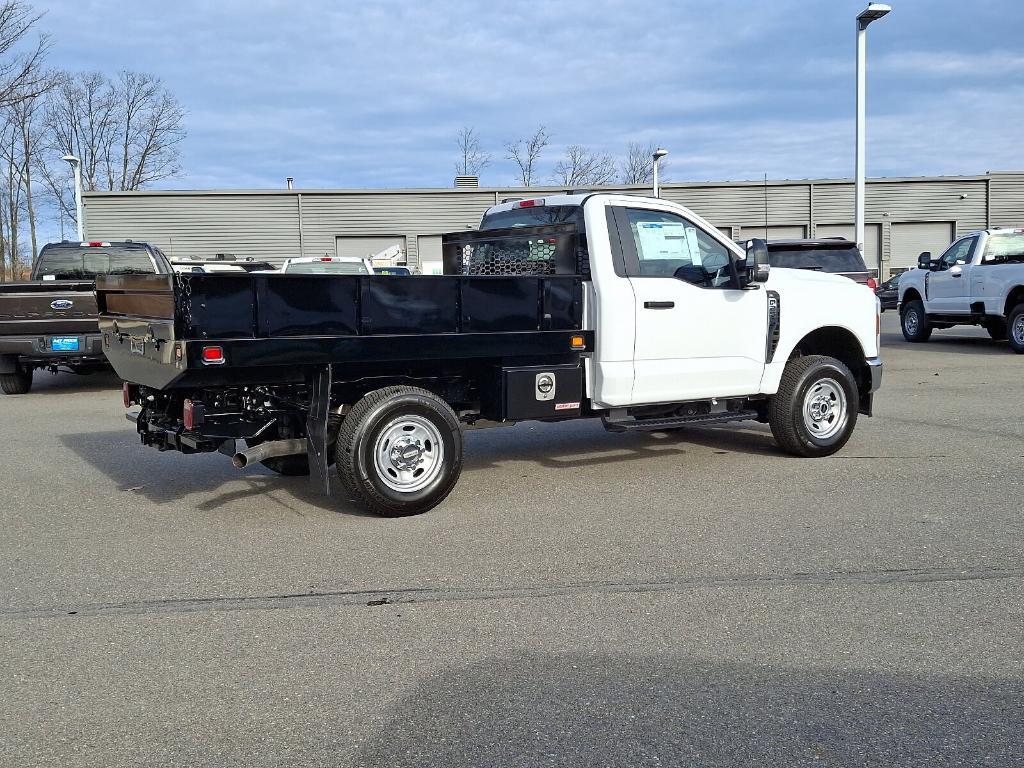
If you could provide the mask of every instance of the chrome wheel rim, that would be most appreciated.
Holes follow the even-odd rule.
[[[905,315],[904,319],[905,327],[909,335],[916,335],[919,323],[918,313],[914,310],[910,310]]]
[[[832,438],[842,431],[848,421],[847,399],[845,390],[839,382],[830,378],[824,378],[813,383],[806,393],[802,408],[805,427],[812,436],[818,439],[825,440]]]
[[[405,493],[415,492],[429,485],[440,474],[443,464],[444,454],[440,431],[432,422],[421,416],[405,415],[388,423],[376,439],[374,450],[374,461],[377,474],[383,484],[396,492]]]
[[[1020,314],[1016,319],[1012,327],[1012,333],[1014,342],[1019,346],[1024,346],[1024,314]]]

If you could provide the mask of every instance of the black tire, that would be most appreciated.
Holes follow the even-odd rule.
[[[12,395],[26,394],[30,391],[33,377],[33,369],[19,366],[14,373],[4,374],[0,374],[0,388],[5,394]]]
[[[932,332],[932,328],[928,319],[922,300],[912,300],[903,307],[901,313],[901,326],[904,337],[908,342],[916,343],[928,341]]]
[[[265,467],[283,476],[306,476],[311,473],[307,455],[291,455],[269,458],[259,462]],[[262,443],[263,439],[250,439],[245,441],[248,447],[254,447]]]
[[[778,391],[769,401],[768,420],[777,443],[785,452],[804,457],[819,457],[831,455],[841,449],[852,435],[858,417],[859,395],[855,380],[849,369],[839,360],[828,356],[810,355],[790,360],[785,367]],[[812,418],[811,413],[825,416],[819,419]]]
[[[985,324],[986,329],[992,339],[998,341],[1002,341],[1007,339],[1007,322],[1001,318],[989,319]]]
[[[432,393],[422,389],[408,386],[392,386],[371,392],[358,401],[342,422],[335,449],[336,469],[343,486],[361,503],[374,513],[388,517],[398,517],[423,513],[440,503],[453,489],[461,473],[463,458],[462,432],[457,416],[445,402]],[[377,458],[374,451],[387,450],[390,444],[390,455]],[[403,454],[399,448],[403,441],[409,453]],[[410,490],[402,490],[403,483]]]
[[[1024,354],[1024,302],[1017,305],[1011,310],[1007,319],[1007,336],[1009,344],[1013,351],[1019,354]]]

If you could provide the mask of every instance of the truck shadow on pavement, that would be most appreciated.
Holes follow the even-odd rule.
[[[112,401],[120,403],[120,391],[123,381],[112,371],[100,371],[90,374],[75,374],[64,371],[54,374],[44,370],[35,370],[32,387],[29,394],[16,396],[21,397],[64,395],[79,393],[110,392]]]
[[[326,512],[362,516],[371,515],[345,497],[338,483],[332,481],[332,495],[326,497],[313,488],[308,477],[283,477],[261,467],[249,468],[243,471],[234,468],[227,457],[218,453],[196,456],[187,456],[174,452],[161,452],[140,445],[133,431],[67,434],[61,436],[62,443],[116,484],[121,492],[139,494],[155,504],[179,502],[191,496],[198,497],[188,506],[201,512],[214,512],[246,500],[269,499],[275,504],[300,514],[303,508],[314,507]],[[259,514],[249,505],[250,514]]]
[[[484,661],[425,679],[390,711],[381,731],[365,740],[355,763],[362,766],[560,766],[699,766],[1012,765],[1024,758],[1024,711],[1019,706],[1024,689],[1021,680],[992,680],[821,669],[796,669],[705,661],[673,656],[526,654]]]

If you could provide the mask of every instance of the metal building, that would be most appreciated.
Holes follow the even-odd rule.
[[[484,188],[461,186],[449,189],[359,190],[307,190],[297,189],[122,192],[91,192],[84,195],[86,232],[90,239],[133,239],[153,242],[174,257],[210,258],[222,253],[276,262],[289,257],[326,255],[369,255],[399,244],[410,266],[429,273],[440,269],[440,234],[475,227],[486,208],[507,198],[536,197],[566,190],[560,187]],[[884,276],[914,266],[920,251],[939,252],[962,232],[994,226],[1024,226],[1024,172],[993,172],[975,176],[880,178],[867,181],[864,259]],[[664,184],[662,197],[688,205],[736,240],[752,237],[785,238],[844,236],[853,239],[854,184],[848,178],[757,182],[716,182]],[[649,195],[649,187],[611,186],[600,189]]]

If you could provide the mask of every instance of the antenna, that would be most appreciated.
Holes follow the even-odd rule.
[[[768,239],[769,218],[768,199],[768,195],[767,172],[764,175],[764,203],[765,225],[765,240]]]

